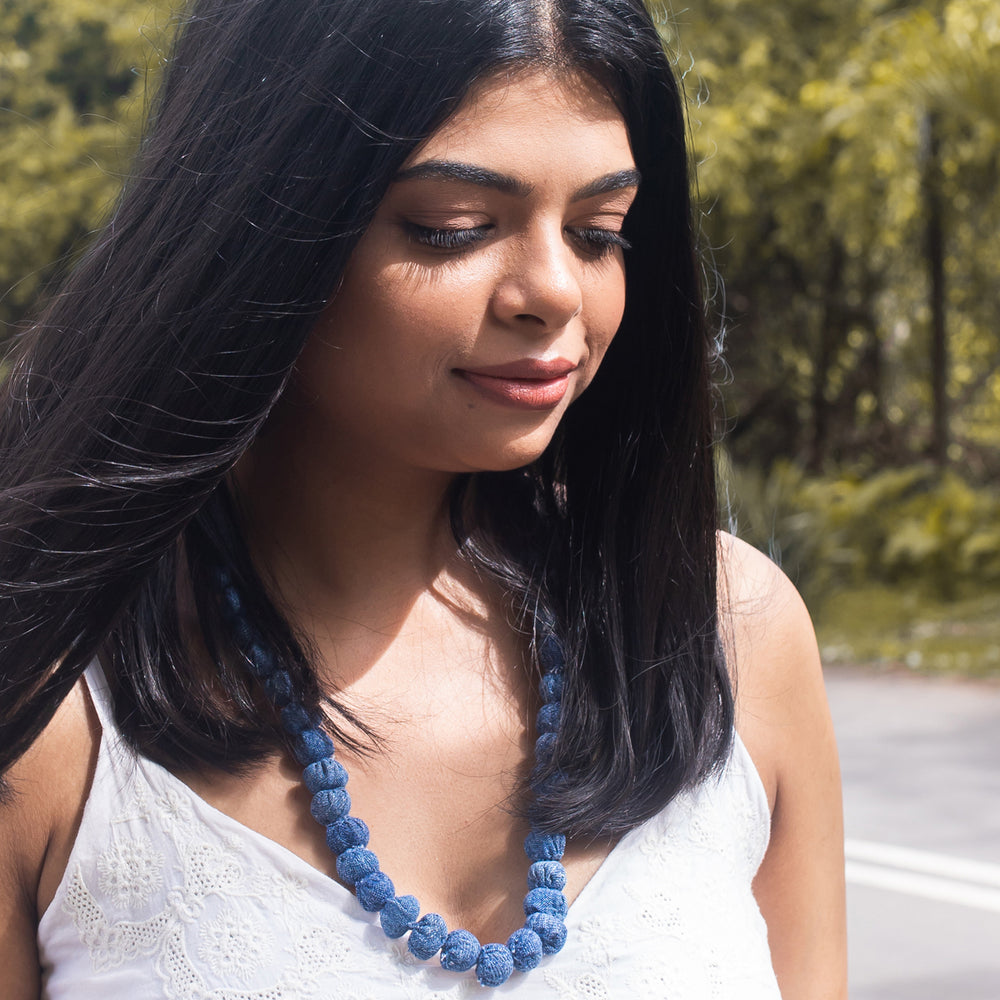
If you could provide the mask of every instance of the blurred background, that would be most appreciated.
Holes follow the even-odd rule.
[[[687,6],[649,2],[687,94],[707,289],[713,321],[724,333],[719,471],[733,530],[774,557],[802,590],[817,625],[844,761],[851,911],[852,997],[1000,998],[1000,383],[1000,4],[995,0],[696,0]],[[178,4],[167,0],[0,0],[0,344],[17,334],[108,209],[136,145],[138,129],[163,63]]]

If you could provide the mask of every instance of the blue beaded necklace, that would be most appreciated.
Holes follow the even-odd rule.
[[[359,903],[367,912],[378,912],[382,929],[389,938],[398,939],[408,932],[407,948],[415,957],[427,961],[440,952],[441,967],[460,974],[474,968],[481,986],[498,987],[516,970],[524,973],[537,967],[543,955],[556,953],[563,947],[568,933],[564,921],[568,907],[564,893],[566,873],[561,861],[567,840],[563,834],[551,835],[532,830],[524,840],[525,853],[531,861],[527,879],[529,890],[524,900],[525,924],[512,933],[506,943],[481,943],[466,929],[449,931],[443,918],[434,912],[421,915],[419,901],[412,895],[397,896],[392,880],[380,870],[378,858],[368,847],[369,829],[361,819],[350,815],[351,800],[346,788],[349,773],[334,757],[334,746],[316,714],[308,711],[296,697],[291,677],[279,664],[246,614],[244,606],[227,570],[218,572],[224,613],[252,672],[261,682],[280,714],[283,729],[291,736],[294,755],[304,768],[303,781],[312,795],[311,814],[326,830],[326,841],[335,858],[338,877],[353,887]],[[550,636],[541,645],[538,658],[542,669],[540,688],[543,704],[537,715],[536,761],[543,762],[551,758],[559,719],[564,659],[558,642]]]

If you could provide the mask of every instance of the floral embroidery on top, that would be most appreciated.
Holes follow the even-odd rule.
[[[130,757],[109,731],[106,710],[95,695],[105,729],[93,785],[67,872],[38,932],[50,1000],[104,1000],[101,974],[115,969],[117,994],[160,1000],[470,1000],[488,995],[472,975],[459,977],[411,957],[403,940],[388,943],[372,916],[362,911],[354,896],[291,853],[213,809],[159,765]],[[766,931],[749,884],[767,841],[766,800],[744,749],[719,778],[677,797],[665,810],[624,838],[570,908],[571,939],[565,950],[547,960],[536,979],[515,977],[500,990],[523,1000],[622,1000],[634,997],[679,1000],[780,1000],[767,949]]]
[[[133,904],[146,902],[162,885],[163,854],[155,849],[147,837],[139,837],[114,844],[98,856],[97,863],[100,890],[117,906],[126,908]]]
[[[270,963],[273,944],[273,935],[259,919],[243,914],[227,912],[213,920],[205,921],[199,930],[198,954],[216,974],[223,978],[236,978],[242,983],[247,983],[254,973]]]

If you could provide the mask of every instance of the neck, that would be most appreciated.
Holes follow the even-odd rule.
[[[309,603],[353,604],[395,591],[404,593],[416,583],[427,585],[455,555],[457,547],[449,531],[447,501],[452,476],[383,466],[365,457],[346,463],[343,456],[318,461],[315,448],[264,437],[240,463],[236,471],[237,487],[248,522],[251,550],[266,575],[278,584],[282,595],[312,593]]]
[[[235,470],[236,485],[247,522],[251,553],[264,575],[276,588],[292,617],[311,634],[336,632],[338,622],[383,632],[401,625],[420,596],[434,589],[457,565],[457,544],[451,534],[448,515],[448,496],[452,475],[392,466],[365,454],[352,454],[344,448],[319,448],[311,435],[264,434]]]

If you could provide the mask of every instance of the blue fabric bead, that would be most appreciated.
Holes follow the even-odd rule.
[[[279,709],[290,702],[294,694],[294,690],[291,678],[287,671],[281,670],[273,673],[264,680],[264,687],[269,697]]]
[[[536,741],[535,748],[536,761],[541,765],[547,764],[552,758],[556,740],[556,733],[546,732],[540,735]]]
[[[530,890],[524,900],[524,907],[525,915],[529,916],[533,913],[538,912],[547,913],[562,920],[566,916],[568,909],[567,901],[562,892],[550,888],[538,887]]]
[[[238,616],[242,615],[243,607],[239,593],[235,587],[230,583],[228,573],[219,576],[219,581],[222,586],[222,596],[226,612],[232,617]]]
[[[349,816],[345,817],[327,826],[326,837],[328,847],[335,855],[339,855],[353,848],[361,848],[366,847],[369,841],[369,831],[366,824],[361,819]]]
[[[333,744],[328,735],[320,729],[307,729],[294,738],[293,745],[293,751],[296,757],[302,765],[307,765],[332,755],[334,749]]]
[[[379,870],[379,864],[376,854],[364,848],[356,847],[345,851],[336,858],[336,869],[341,879],[351,885],[355,885],[365,877]]]
[[[343,818],[349,813],[351,805],[350,796],[344,788],[337,789],[322,789],[314,795],[310,807],[310,811],[316,821],[326,826],[334,823]]]
[[[411,931],[408,941],[408,947],[411,953],[420,959],[425,960],[429,959],[440,950],[448,934],[446,923],[440,915],[433,913],[429,913],[422,916]]]
[[[542,706],[537,713],[536,722],[536,728],[539,733],[555,733],[558,728],[560,711],[558,703],[550,703]]]
[[[560,770],[549,774],[542,780],[536,777],[531,784],[536,797],[540,797],[558,790],[566,785],[567,781],[566,774]]]
[[[545,636],[538,649],[538,657],[543,673],[548,673],[562,670],[565,665],[564,652],[561,644],[553,635]]]
[[[566,844],[566,837],[561,834],[545,834],[533,831],[525,837],[524,846],[525,852],[532,861],[552,860],[557,861],[564,855]]]
[[[283,707],[280,713],[282,724],[288,734],[295,736],[316,725],[316,718],[300,704],[293,701]]]
[[[525,926],[537,934],[541,941],[543,954],[553,954],[559,951],[565,943],[567,935],[567,929],[563,921],[547,913],[537,912],[527,917]]]
[[[558,861],[547,860],[534,862],[529,869],[528,878],[529,888],[546,888],[560,891],[564,889],[567,881],[565,867]]]
[[[476,965],[481,949],[480,943],[474,935],[465,930],[455,930],[448,934],[441,948],[440,962],[444,969],[455,972],[464,972]]]
[[[348,783],[348,772],[339,762],[328,757],[322,760],[314,762],[306,767],[303,772],[303,781],[310,792],[314,794],[323,789],[343,788]]]
[[[235,617],[232,624],[234,636],[240,649],[245,650],[251,645],[255,638],[255,634],[244,617],[242,615]]]
[[[252,639],[247,650],[247,656],[249,661],[251,672],[261,679],[265,678],[274,672],[277,667],[276,660],[271,650],[256,639]]]
[[[379,917],[382,928],[387,937],[394,939],[400,938],[407,930],[411,929],[419,914],[419,903],[415,896],[409,895],[394,897],[386,902],[380,913]]]
[[[356,885],[356,894],[361,907],[368,912],[378,912],[395,894],[394,886],[390,878],[381,871],[376,871],[360,880]]]
[[[536,968],[542,958],[543,948],[541,939],[534,931],[527,927],[521,927],[508,938],[507,947],[512,956],[514,969],[521,972],[526,972]]]
[[[547,703],[557,702],[561,699],[563,691],[563,675],[560,673],[551,673],[543,675],[541,679],[539,687],[543,701]]]
[[[510,952],[504,944],[493,943],[482,946],[476,965],[476,976],[480,984],[485,987],[496,987],[501,985],[509,978],[514,968],[513,959]]]

